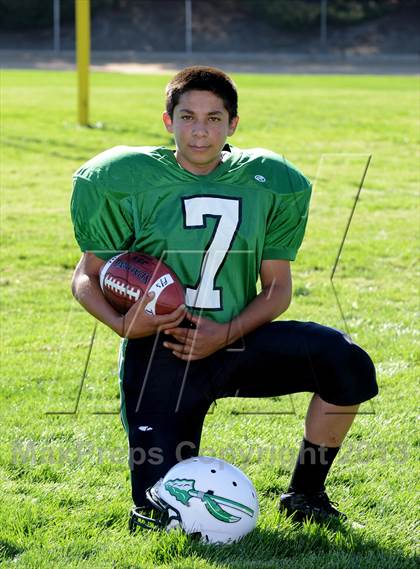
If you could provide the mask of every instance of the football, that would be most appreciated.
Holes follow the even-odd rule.
[[[125,314],[133,304],[150,291],[154,292],[155,296],[145,305],[145,311],[153,315],[160,315],[169,313],[185,302],[185,291],[176,274],[165,264],[157,258],[141,252],[126,252],[113,257],[105,263],[100,272],[99,278],[102,291],[106,299],[119,313]]]

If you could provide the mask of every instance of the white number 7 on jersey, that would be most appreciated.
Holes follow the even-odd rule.
[[[207,227],[207,217],[212,217],[217,219],[214,232],[205,250],[200,270],[200,276],[194,288],[186,287],[186,305],[194,308],[219,310],[223,308],[221,289],[215,287],[215,280],[222,266],[231,247],[241,220],[241,200],[237,198],[226,198],[210,196],[198,196],[183,199],[184,221],[186,229],[198,229]]]

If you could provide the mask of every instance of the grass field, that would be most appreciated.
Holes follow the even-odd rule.
[[[206,419],[201,452],[225,458],[243,469],[256,485],[262,513],[256,530],[237,545],[221,547],[200,545],[179,534],[127,534],[127,514],[131,505],[125,436],[118,417],[117,352],[119,339],[103,326],[98,327],[85,380],[81,385],[94,322],[71,298],[70,279],[79,255],[68,214],[72,172],[89,157],[113,145],[155,145],[172,143],[160,122],[166,76],[92,75],[92,121],[99,128],[83,129],[75,125],[76,78],[73,72],[2,71],[2,140],[1,175],[2,205],[1,305],[0,566],[5,567],[223,569],[279,568],[397,569],[416,566],[417,483],[419,439],[416,431],[418,280],[416,265],[419,238],[418,213],[418,79],[405,77],[309,77],[239,75],[241,125],[232,142],[241,147],[262,146],[284,154],[316,182],[306,238],[294,267],[294,300],[285,318],[316,321],[348,330],[371,355],[377,365],[380,395],[364,405],[327,480],[329,494],[359,527],[295,526],[275,510],[279,494],[286,489],[302,432],[303,419],[309,395],[259,400],[223,399]],[[344,323],[331,289],[330,274],[368,156],[371,163],[334,280],[345,319]]]

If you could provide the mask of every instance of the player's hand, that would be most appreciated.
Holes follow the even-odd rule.
[[[165,341],[164,346],[172,351],[173,354],[180,359],[187,361],[198,360],[206,357],[214,353],[227,345],[227,338],[228,332],[227,325],[218,323],[206,318],[195,316],[187,312],[185,317],[196,325],[196,329],[174,327],[165,329],[165,334],[173,336],[178,342],[169,341]]]
[[[133,305],[126,314],[121,317],[121,331],[120,336],[130,339],[139,338],[149,336],[157,333],[168,328],[177,327],[185,317],[186,313],[185,305],[181,305],[171,313],[163,315],[151,315],[145,311],[145,306],[155,297],[152,291]]]

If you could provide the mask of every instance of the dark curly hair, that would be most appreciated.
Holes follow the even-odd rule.
[[[169,83],[166,88],[166,110],[172,119],[175,106],[179,103],[180,96],[188,91],[194,90],[209,91],[215,94],[222,100],[231,120],[237,116],[238,96],[236,87],[232,80],[222,71],[216,68],[204,66],[192,66],[184,69],[177,73]]]

